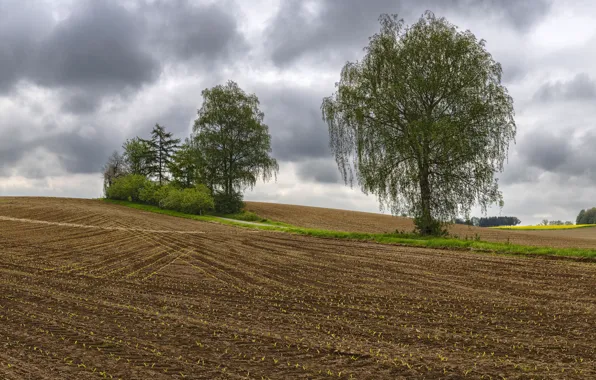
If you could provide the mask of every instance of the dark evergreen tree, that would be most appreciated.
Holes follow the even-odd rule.
[[[168,169],[174,154],[180,142],[180,139],[173,139],[173,133],[167,132],[163,126],[156,124],[151,133],[151,139],[147,140],[142,140],[147,144],[148,148],[146,153],[147,169],[147,175],[156,178],[160,185],[169,180],[168,175]]]

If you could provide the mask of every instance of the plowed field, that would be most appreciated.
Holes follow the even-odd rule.
[[[41,198],[0,198],[0,379],[168,379],[175,378],[198,379],[418,379],[501,378],[596,379],[596,265],[580,262],[422,249],[302,237],[276,232],[255,231],[152,214],[97,201]]]
[[[409,232],[413,230],[414,226],[412,219],[381,214],[312,207],[259,202],[247,202],[247,209],[256,213],[262,217],[302,227],[352,232],[381,233],[391,233],[397,230]],[[477,234],[483,241],[498,242],[509,242],[515,244],[536,246],[578,248],[596,248],[596,228],[583,228],[572,230],[516,231],[474,227],[462,225],[452,225],[449,230],[451,234],[459,237],[473,239]]]

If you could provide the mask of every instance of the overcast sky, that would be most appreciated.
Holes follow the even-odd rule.
[[[137,135],[146,136],[157,121],[180,137],[187,137],[202,101],[201,90],[231,80],[259,97],[273,141],[273,154],[281,164],[277,182],[265,183],[246,193],[246,199],[371,211],[379,211],[376,199],[343,185],[328,146],[328,132],[320,114],[321,98],[332,93],[344,62],[360,59],[369,36],[379,31],[378,16],[382,13],[397,13],[411,25],[428,9],[487,41],[487,48],[503,66],[505,83],[514,98],[518,130],[517,143],[511,147],[507,166],[499,178],[505,200],[504,215],[517,215],[524,224],[535,224],[543,218],[573,220],[581,208],[596,206],[596,127],[596,4],[588,0],[311,0],[234,0],[212,1],[176,0],[0,0],[0,195],[28,195],[98,197],[102,194],[101,166],[112,151],[119,148],[125,139]]]

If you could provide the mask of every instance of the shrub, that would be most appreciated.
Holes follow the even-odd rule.
[[[182,191],[178,189],[170,189],[165,197],[161,199],[159,203],[159,207],[172,210],[180,211],[180,206],[182,202]]]
[[[147,185],[142,188],[139,193],[139,198],[141,202],[149,204],[156,205],[155,199],[155,195],[156,191],[161,187],[155,182],[150,181]]]
[[[214,209],[214,201],[208,190],[202,186],[198,186],[194,188],[179,189],[171,188],[169,189],[166,196],[161,200],[159,206],[162,208],[178,211],[191,214],[201,214],[206,211]]]
[[[182,197],[181,201],[180,210],[185,213],[196,214],[201,214],[205,211],[214,209],[214,200],[208,191],[201,191],[201,189],[195,188],[188,188],[183,190],[182,191]]]
[[[219,192],[214,195],[215,209],[216,212],[222,214],[234,214],[240,212],[244,207],[243,196],[240,192],[235,192],[230,195],[226,194],[222,192]]]
[[[106,191],[106,197],[110,199],[121,200],[136,202],[140,201],[140,194],[143,189],[148,186],[151,186],[151,181],[141,175],[127,175],[116,179]]]
[[[151,182],[151,185],[145,187],[140,193],[140,200],[145,203],[157,206],[160,206],[162,200],[166,198],[171,190],[173,189],[173,185],[163,185],[161,186],[155,182]]]

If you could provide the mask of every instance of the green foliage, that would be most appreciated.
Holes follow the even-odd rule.
[[[149,166],[148,159],[150,148],[146,142],[138,137],[126,140],[123,146],[124,151],[123,158],[130,174],[141,175],[146,176],[149,171]]]
[[[511,226],[516,226],[522,222],[516,217],[510,216],[492,216],[490,217],[483,217],[478,219],[478,226],[483,227]]]
[[[200,215],[207,211],[211,210],[215,207],[213,198],[207,188],[203,186],[197,186],[199,187],[179,189],[170,188],[165,197],[160,202],[160,207],[185,213]]]
[[[196,148],[193,140],[187,138],[177,151],[174,152],[168,165],[169,170],[172,176],[172,182],[181,187],[190,188],[197,182],[198,166]]]
[[[156,178],[159,184],[164,184],[168,179],[167,170],[171,163],[172,157],[181,139],[174,139],[172,132],[166,132],[164,127],[156,124],[151,133],[151,139],[147,140],[142,140],[148,148],[146,153],[147,169],[147,175]]]
[[[106,163],[103,168],[104,186],[104,194],[115,180],[128,174],[128,168],[125,161],[124,157],[115,150]]]
[[[335,94],[322,100],[322,116],[328,125],[332,148],[337,164],[346,183],[358,182],[364,192],[376,194],[382,207],[389,207],[394,214],[406,213],[415,216],[418,231],[423,234],[441,233],[437,223],[446,223],[459,215],[467,215],[475,204],[479,204],[484,212],[492,204],[503,200],[493,173],[502,170],[510,141],[514,140],[516,131],[512,99],[501,82],[501,67],[486,50],[484,41],[478,39],[469,31],[462,32],[444,19],[427,12],[417,23],[408,28],[395,16],[381,15],[381,31],[372,36],[363,60],[345,64]]]
[[[146,178],[144,176],[131,174],[115,179],[111,186],[106,189],[106,197],[110,199],[121,200],[126,200],[134,202],[141,201],[140,196],[141,191],[147,186],[151,186],[151,182]]]
[[[267,125],[263,123],[264,113],[260,111],[258,98],[255,94],[247,95],[234,81],[230,81],[225,85],[216,86],[202,92],[204,102],[198,113],[198,117],[194,125],[197,160],[200,171],[201,182],[207,184],[214,193],[222,191],[230,196],[234,193],[255,185],[258,179],[268,180],[278,172],[278,163],[270,156],[271,148],[271,139]]]
[[[583,208],[579,213],[576,219],[576,224],[585,224],[581,222],[584,220],[585,213],[585,211]]]
[[[241,211],[244,207],[243,197],[242,193],[238,192],[233,192],[232,194],[228,194],[222,191],[223,192],[218,192],[214,195],[215,207],[215,211],[220,214],[235,214]]]
[[[157,182],[149,181],[147,185],[140,191],[139,197],[141,202],[157,206],[159,206],[161,201],[166,197],[171,189],[174,187],[170,185],[162,185],[160,186]]]
[[[585,210],[581,210],[576,220],[576,224],[596,224],[596,208],[590,208],[592,209]]]

